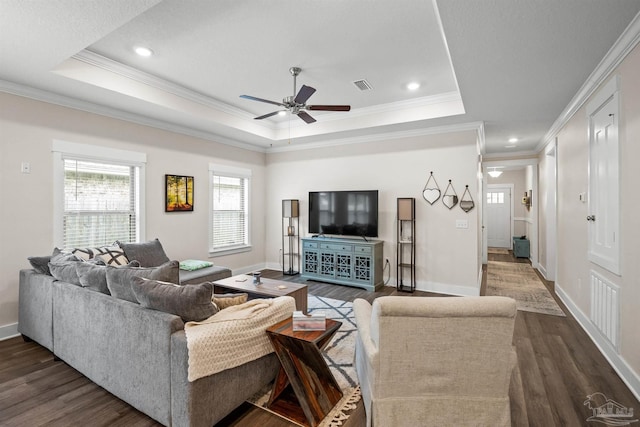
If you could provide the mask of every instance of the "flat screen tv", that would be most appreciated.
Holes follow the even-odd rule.
[[[378,190],[368,191],[326,191],[309,193],[309,233],[316,234],[373,237],[378,237]]]

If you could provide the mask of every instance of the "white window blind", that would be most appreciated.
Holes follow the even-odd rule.
[[[64,247],[93,247],[111,245],[117,240],[123,242],[135,242],[138,234],[136,202],[137,196],[137,168],[132,166],[64,158],[64,203],[63,226]]]
[[[229,251],[249,247],[249,211],[248,207],[249,179],[248,175],[215,170],[211,170],[212,210],[211,245],[211,252]]]
[[[144,238],[144,187],[145,154],[136,152],[55,140],[52,145],[54,156],[54,231],[55,245],[65,248],[111,246],[115,241],[128,242],[137,242]]]

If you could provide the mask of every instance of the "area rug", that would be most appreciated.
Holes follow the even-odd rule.
[[[352,303],[330,298],[308,295],[308,312],[323,311],[327,317],[343,323],[327,347],[323,350],[323,355],[328,365],[344,395],[341,400],[322,422],[319,427],[337,427],[342,425],[356,408],[361,396],[353,363],[357,328],[355,322]],[[258,406],[265,407],[270,394],[270,386],[256,394],[249,402]]]
[[[487,286],[486,295],[505,296],[515,298],[518,310],[565,317],[565,314],[555,301],[545,286],[541,281],[529,263],[520,263],[493,261],[489,261],[487,269]]]
[[[495,254],[508,255],[509,253],[509,249],[503,248],[488,247],[488,254]]]

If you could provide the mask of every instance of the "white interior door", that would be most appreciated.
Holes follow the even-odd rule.
[[[589,214],[587,218],[589,222],[588,230],[589,234],[589,260],[603,267],[616,274],[620,273],[619,199],[619,173],[618,130],[619,101],[617,91],[610,95],[603,89],[605,100],[601,102],[596,98],[589,106],[590,142],[589,161],[590,165],[589,182]]]
[[[511,187],[502,187],[492,186],[487,188],[486,197],[487,243],[488,247],[511,248],[511,203]]]

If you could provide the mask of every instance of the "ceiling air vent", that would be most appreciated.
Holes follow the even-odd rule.
[[[362,91],[365,91],[373,89],[372,88],[371,84],[364,79],[359,80],[353,82],[353,83],[356,87]]]

